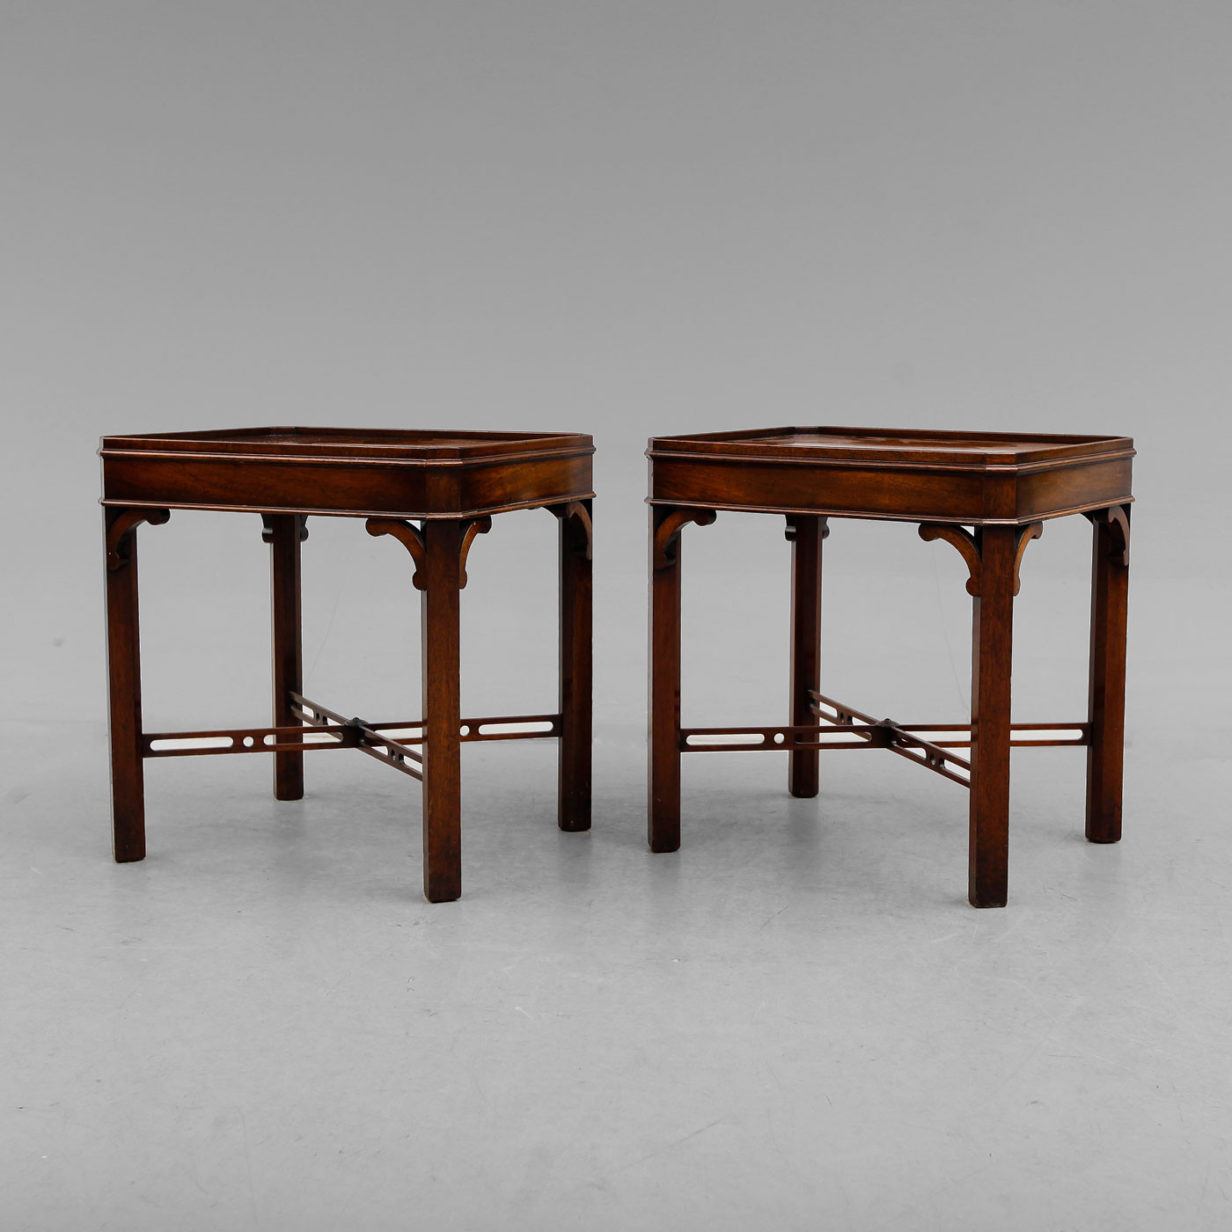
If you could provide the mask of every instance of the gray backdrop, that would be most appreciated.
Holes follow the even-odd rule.
[[[1127,1225],[1155,1201],[1218,1227],[1229,1194],[1226,1107],[1208,1099],[1213,1074],[1227,1091],[1225,891],[1230,843],[1216,822],[1226,780],[1229,586],[1221,543],[1231,377],[1232,9],[1221,3],[146,4],[0,0],[0,341],[6,534],[2,621],[4,896],[15,932],[7,1054],[29,1065],[0,1109],[3,1154],[23,1226],[139,1226],[143,1182],[120,1185],[106,1149],[118,1104],[146,1162],[228,1138],[228,1108],[198,1093],[201,1126],[153,1121],[143,1067],[92,1112],[56,1095],[80,1142],[49,1111],[33,1132],[29,1116],[51,1074],[113,1072],[107,1045],[64,1026],[120,1012],[106,998],[60,1002],[46,989],[93,978],[124,986],[132,971],[112,967],[136,873],[109,865],[97,441],[100,434],[282,423],[589,431],[596,438],[596,830],[585,875],[550,863],[467,863],[463,885],[504,924],[534,884],[538,907],[610,893],[611,925],[579,961],[601,986],[620,959],[602,950],[658,865],[644,856],[645,442],[648,434],[796,423],[1125,433],[1137,440],[1126,851],[1153,835],[1147,882],[1119,886],[1119,911],[1154,901],[1179,947],[1155,958],[1161,974],[1189,954],[1211,994],[1160,1020],[1144,992],[1117,1006],[1123,1024],[1154,1022],[1150,1056],[1191,1059],[1125,1096],[1132,1058],[1092,1096],[1171,1134],[1152,1098],[1171,1081],[1208,1155],[1170,1137],[1121,1143],[1130,1161],[1172,1156],[1173,1179],[1144,1198],[1140,1168],[1075,1191]],[[572,1099],[532,1067],[502,1112],[470,1110],[511,1177],[540,1176],[544,1209],[499,1170],[471,1179],[473,1208],[433,1207],[456,1226],[498,1226],[743,1219],[773,1209],[790,1225],[905,1226],[965,1210],[1059,1228],[1071,1206],[1033,1222],[1024,1160],[1055,1174],[1080,1148],[1041,1149],[1091,1110],[1072,1084],[1032,1134],[1006,1129],[994,1164],[974,1136],[942,1165],[921,1149],[936,1127],[895,1116],[894,1096],[861,1080],[842,1126],[823,1131],[817,1091],[797,1106],[799,1137],[854,1142],[867,1184],[843,1192],[775,1171],[769,1130],[672,1164],[652,1182],[615,1166],[578,1191],[544,1163],[581,1134],[524,1148],[517,1103]],[[268,707],[267,557],[256,518],[182,513],[141,535],[147,727],[261,723]],[[968,700],[969,608],[957,555],[892,525],[841,523],[827,543],[825,684],[859,706],[907,719],[961,719]],[[787,552],[778,520],[731,516],[686,535],[686,721],[777,722],[785,715]],[[410,718],[418,708],[418,614],[404,552],[343,520],[314,519],[304,556],[308,691],[351,713]],[[481,713],[551,708],[555,692],[554,522],[534,512],[503,517],[475,548],[464,606],[464,708]],[[1063,720],[1084,713],[1089,529],[1070,518],[1030,548],[1017,615],[1016,717]],[[843,768],[832,805],[787,810],[781,760],[729,757],[686,774],[686,846],[713,816],[715,870],[757,851],[745,824],[759,812],[811,828],[874,796],[892,818],[935,789],[878,762]],[[365,1197],[369,1226],[396,1219],[413,1166],[373,1161],[357,1182],[331,1170],[332,1139],[308,1128],[314,1155],[269,1158],[236,1208],[224,1150],[203,1182],[228,1226],[274,1226]],[[267,768],[237,757],[151,770],[152,851],[207,842],[216,807],[240,819],[227,843],[282,816],[265,803]],[[348,855],[358,885],[373,866],[393,867],[384,911],[446,930],[464,906],[431,911],[418,902],[417,802],[368,767],[327,761],[333,811],[360,801],[337,842],[350,846],[369,814],[391,813],[385,846]],[[981,944],[1015,914],[1035,931],[1058,912],[1053,866],[1011,874],[1011,907],[992,924],[962,907],[965,801],[940,784],[927,927]],[[508,809],[549,842],[554,766],[548,749],[468,757],[467,818]],[[1066,839],[1081,829],[1081,759],[1060,751],[1015,761],[1016,824],[1042,812]],[[693,1134],[694,1090],[614,1130],[647,1155]],[[647,1078],[635,1019],[604,1056],[601,1104]],[[893,865],[897,828],[875,847],[881,902],[912,918],[915,870]],[[1092,973],[1077,970],[1026,1032],[1024,1055],[1043,1052]],[[91,931],[102,900],[114,930],[85,953],[63,949],[71,901]],[[873,1161],[886,1133],[908,1166],[887,1206]],[[659,905],[714,920],[730,909],[702,884]],[[186,1227],[193,1184],[173,1168],[157,1198]],[[358,1082],[353,1113],[419,1124]],[[439,1171],[465,1137],[457,1126],[418,1143]],[[780,883],[772,869],[734,895],[776,911]],[[321,1074],[319,1057],[265,1093],[267,1110]],[[683,1015],[703,1021],[726,1001],[722,986],[702,987]],[[207,914],[216,865],[180,868]],[[169,1009],[144,1046],[158,1056],[185,1021]],[[977,1177],[967,1198],[929,1186],[937,1171]],[[963,1085],[961,1065],[921,1099],[940,1108]],[[221,962],[261,975],[245,933]],[[736,1196],[723,1187],[737,1158],[762,1160]],[[1054,931],[1043,970],[1089,934]],[[859,1117],[876,1090],[896,1131]],[[1185,941],[1198,881],[1207,933]],[[888,962],[886,945],[845,955],[849,966]],[[872,1007],[854,992],[849,1049]],[[516,804],[479,784],[502,775],[517,788]],[[1054,865],[1070,872],[1092,854],[1075,844]],[[853,855],[839,884],[859,885],[869,866]],[[305,991],[292,988],[279,1009],[295,1022]],[[878,906],[870,896],[855,914],[875,935]],[[990,1059],[976,1081],[1005,1079]]]

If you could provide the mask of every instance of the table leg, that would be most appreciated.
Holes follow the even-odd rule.
[[[265,515],[265,539],[271,546],[273,725],[294,727],[300,720],[291,703],[290,694],[302,692],[302,650],[300,542],[307,537],[304,517],[293,514]],[[303,797],[303,755],[300,750],[274,753],[274,796],[280,800],[297,800]]]
[[[655,506],[650,509],[651,585],[649,679],[650,707],[649,752],[649,816],[648,839],[652,852],[672,852],[680,846],[680,760],[679,739],[681,704],[681,547],[678,529],[659,551],[660,535],[666,530],[671,511]]]
[[[128,531],[122,542],[123,559],[117,568],[109,567],[106,575],[113,849],[115,862],[140,861],[146,856],[142,733],[136,532]],[[115,511],[108,509],[105,517],[109,526],[114,519]]]
[[[169,520],[168,510],[130,510],[108,507],[103,511],[106,573],[106,602],[113,850],[116,862],[140,861],[146,856],[139,624],[137,527],[143,520],[157,525]]]
[[[1125,506],[1093,514],[1093,568],[1089,692],[1090,741],[1087,765],[1086,836],[1090,842],[1111,843],[1121,839],[1128,578],[1129,512]]]
[[[423,525],[423,560],[421,569],[422,695],[424,717],[423,774],[423,861],[425,897],[432,902],[452,901],[461,894],[460,809],[460,587],[461,553],[465,523],[457,520],[426,520]]]
[[[828,534],[827,518],[807,515],[788,515],[786,536],[791,543],[792,569],[791,604],[791,654],[789,700],[789,723],[793,726],[819,725],[810,692],[820,688],[822,551],[822,541]],[[802,798],[816,797],[819,789],[819,754],[816,749],[789,753],[788,786],[791,795]]]
[[[558,513],[560,562],[559,697],[561,724],[559,759],[558,826],[564,831],[586,831],[591,827],[592,727],[592,503],[588,500],[566,508]]]
[[[1018,533],[1015,527],[989,526],[980,530],[980,587],[973,604],[973,640],[970,801],[969,902],[976,907],[1001,907],[1007,903],[1008,829],[1010,776],[1012,627]]]
[[[681,530],[690,521],[704,526],[714,522],[716,511],[650,506],[650,574],[649,735],[648,746],[649,761],[648,840],[653,852],[673,852],[680,847],[681,597]]]

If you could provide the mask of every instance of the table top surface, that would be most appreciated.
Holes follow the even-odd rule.
[[[305,427],[259,427],[238,429],[106,436],[101,442],[103,505],[120,507],[185,508],[404,518],[467,518],[524,508],[549,507],[592,498],[592,437],[576,433]]]
[[[427,464],[438,464],[506,456],[512,461],[524,456],[568,452],[593,452],[593,441],[589,435],[572,433],[504,432],[405,429],[363,429],[283,426],[201,431],[104,436],[99,447],[102,455],[137,451],[198,457],[229,455],[260,457],[364,459]]]
[[[851,461],[888,464],[956,465],[966,467],[1015,466],[1061,462],[1112,455],[1133,455],[1133,440],[1127,437],[1092,435],[982,432],[836,427],[783,427],[726,432],[689,434],[651,438],[648,453],[692,454],[738,458],[773,458],[817,463]]]

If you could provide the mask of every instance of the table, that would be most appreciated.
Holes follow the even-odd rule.
[[[583,831],[590,826],[592,665],[592,438],[581,434],[380,430],[277,427],[103,437],[101,445],[105,542],[113,837],[117,862],[140,861],[146,854],[143,762],[147,757],[272,753],[275,798],[292,801],[303,796],[303,753],[323,749],[354,748],[423,783],[424,893],[434,903],[460,897],[460,744],[496,739],[557,738],[560,747],[558,821],[562,830]],[[138,613],[137,527],[166,523],[175,508],[260,514],[272,562],[273,725],[213,731],[147,733],[142,725]],[[310,515],[364,519],[369,534],[398,540],[412,557],[414,587],[421,592],[422,712],[418,718],[392,723],[371,723],[303,696],[301,631],[301,549]],[[467,560],[476,536],[490,531],[493,514],[541,506],[557,517],[561,575],[559,709],[555,714],[463,718],[460,709],[459,595],[467,583]]]
[[[680,761],[682,753],[772,749],[788,753],[788,790],[799,798],[818,794],[820,752],[872,748],[888,750],[970,789],[968,901],[979,908],[1006,905],[1010,748],[1019,745],[1078,745],[1087,750],[1086,838],[1098,844],[1121,838],[1128,568],[1133,442],[1128,437],[895,430],[827,427],[787,428],[656,437],[649,441],[651,621],[649,839],[653,852],[672,852],[680,846]],[[831,518],[870,518],[918,523],[922,539],[946,541],[959,551],[967,567],[973,610],[971,723],[909,726],[881,719],[820,693],[822,544]],[[681,533],[686,524],[710,525],[722,509],[783,515],[792,557],[790,715],[785,726],[682,728],[680,704],[681,612]],[[1024,553],[1048,519],[1083,513],[1093,524],[1093,567],[1088,714],[1081,723],[1035,724],[1011,723],[1012,621]]]

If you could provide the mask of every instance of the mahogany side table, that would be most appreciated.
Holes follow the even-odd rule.
[[[1086,838],[1095,843],[1117,842],[1121,836],[1128,561],[1133,441],[1123,437],[793,427],[653,438],[649,441],[651,621],[649,769],[649,843],[654,852],[672,852],[680,846],[680,754],[721,750],[777,750],[789,753],[788,790],[799,798],[818,794],[818,753],[838,749],[883,748],[969,788],[969,902],[978,908],[1006,905],[1010,748],[1017,745],[1078,745],[1087,749]],[[944,540],[959,550],[970,572],[966,589],[974,597],[971,724],[904,725],[872,716],[820,693],[821,548],[832,516],[916,522],[923,540]],[[792,547],[790,721],[786,726],[682,728],[680,716],[681,596],[681,530],[687,523],[711,524],[720,509],[783,515]],[[1025,550],[1050,518],[1083,513],[1094,525],[1088,715],[1083,722],[1062,724],[1012,724],[1010,711],[1013,603]],[[968,759],[951,751],[969,747]]]
[[[557,737],[560,746],[558,824],[565,831],[588,830],[591,808],[592,604],[592,437],[578,434],[277,428],[103,437],[101,444],[105,536],[113,835],[117,862],[141,860],[145,854],[143,762],[145,758],[272,752],[275,798],[292,801],[303,796],[303,753],[320,749],[354,748],[422,782],[424,892],[430,902],[460,897],[460,745],[469,741]],[[272,561],[273,725],[214,731],[147,733],[141,715],[136,528],[142,523],[165,524],[174,508],[259,513]],[[308,515],[365,519],[368,534],[396,538],[413,558],[413,586],[422,593],[422,717],[397,723],[370,723],[311,700],[302,693],[300,553]],[[559,713],[463,719],[459,691],[459,612],[469,550],[497,513],[540,506],[555,515],[560,531],[560,650]]]

